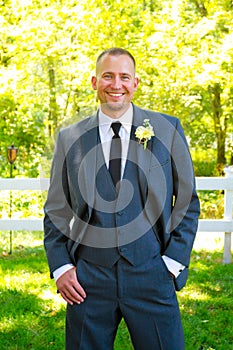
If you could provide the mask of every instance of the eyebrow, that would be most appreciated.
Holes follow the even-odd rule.
[[[118,73],[121,75],[126,75],[132,77],[132,75],[131,74],[126,72]],[[115,75],[115,73],[110,71],[105,71],[107,72],[103,72],[102,75],[107,74],[111,74]]]

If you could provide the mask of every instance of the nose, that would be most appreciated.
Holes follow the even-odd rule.
[[[119,76],[115,76],[112,82],[112,89],[113,87],[116,91],[117,90],[121,89],[122,83],[121,85],[121,80]]]

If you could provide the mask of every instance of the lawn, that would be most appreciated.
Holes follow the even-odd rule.
[[[54,281],[50,280],[45,255],[42,244],[42,233],[15,233],[13,239],[13,255],[7,254],[9,233],[0,232],[1,236],[0,257],[0,303],[1,307],[0,320],[0,350],[43,350],[47,349],[58,350],[64,350],[64,336],[65,304],[56,292]],[[222,242],[221,238],[211,239],[209,233],[198,239],[193,252],[189,278],[187,286],[178,294],[181,309],[186,341],[186,350],[233,350],[233,264],[227,265],[222,265]],[[121,321],[115,344],[114,350],[132,350],[126,325]],[[199,244],[204,240],[206,244]]]

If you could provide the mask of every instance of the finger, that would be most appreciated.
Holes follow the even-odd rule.
[[[76,302],[72,300],[63,292],[60,293],[62,297],[68,304],[73,305],[75,303],[80,304],[80,302]]]
[[[76,282],[74,286],[75,291],[83,298],[86,298],[86,294],[84,289],[83,288],[79,283],[80,282]]]
[[[76,270],[73,270],[73,273],[72,278],[69,282],[69,286],[74,288],[74,290],[70,289],[71,294],[75,293],[76,291],[82,298],[86,298],[86,294],[84,289],[79,282],[78,277],[76,273]]]
[[[76,287],[72,284],[69,284],[60,288],[60,293],[71,301],[77,303],[83,302],[86,296],[86,295],[82,287],[77,283],[76,284],[75,283]]]
[[[77,291],[75,287],[71,287],[66,293],[66,296],[70,298],[73,302],[75,302],[79,303],[84,301],[85,297],[81,296],[83,295],[81,294]]]
[[[86,294],[83,288],[80,284],[77,278],[76,270],[74,269],[68,271],[63,275],[56,281],[57,287],[62,296],[66,301],[78,303],[83,302],[86,296]]]
[[[68,304],[73,305],[73,301],[68,298],[67,297],[64,292],[60,292],[61,297],[65,300],[63,301],[66,301]]]
[[[70,293],[70,290],[63,290],[61,291],[60,292],[60,293],[63,299],[69,303],[69,304],[73,305],[75,303],[79,304],[83,302],[84,301],[84,297],[83,299],[78,293],[71,291]]]

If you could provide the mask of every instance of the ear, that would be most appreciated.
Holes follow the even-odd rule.
[[[97,90],[97,78],[94,76],[92,76],[91,80],[92,86],[94,90]]]
[[[136,91],[139,83],[139,79],[140,78],[136,77],[134,79],[134,90]]]

